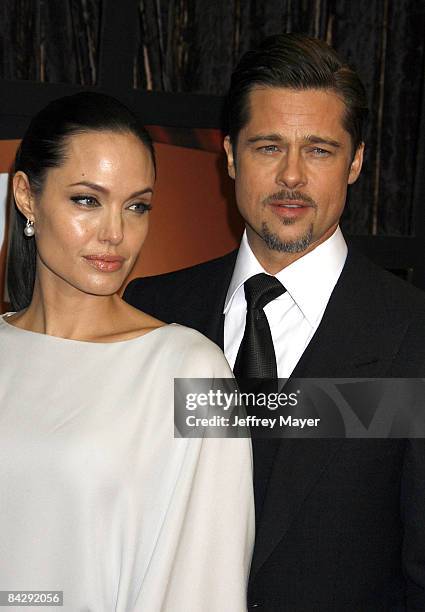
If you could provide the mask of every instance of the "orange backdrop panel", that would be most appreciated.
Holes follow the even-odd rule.
[[[150,221],[150,231],[135,268],[131,276],[152,275],[178,269],[219,256],[235,248],[241,235],[242,224],[234,203],[234,191],[233,182],[226,174],[224,155],[215,153],[163,144],[157,144],[158,175]]]
[[[0,172],[9,172],[13,163],[18,145],[19,147],[20,140],[0,140]]]
[[[3,300],[5,279],[6,261],[8,238],[8,222],[9,212],[6,208],[6,212],[2,208],[5,204],[4,202],[0,202],[0,214],[6,214],[6,230],[1,244],[0,245],[0,312],[4,312],[6,308]],[[5,173],[10,172],[17,149],[19,145],[20,140],[0,140],[0,173]]]
[[[150,230],[138,260],[129,280],[137,276],[158,274],[179,269],[225,254],[237,246],[242,230],[242,222],[235,207],[233,181],[227,176],[224,154],[163,144],[156,144],[158,172],[152,211],[150,215]],[[9,172],[19,141],[0,141],[0,172]],[[0,251],[0,289],[3,291],[5,273],[7,232]]]

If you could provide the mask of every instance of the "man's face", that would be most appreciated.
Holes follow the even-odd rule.
[[[331,236],[337,226],[345,204],[347,185],[353,183],[360,173],[363,155],[363,144],[353,155],[350,134],[343,128],[344,103],[334,92],[316,89],[300,90],[270,87],[253,89],[249,95],[249,121],[240,132],[235,151],[229,138],[225,139],[229,175],[235,179],[237,206],[246,223],[248,241],[253,251],[266,270],[275,273]]]

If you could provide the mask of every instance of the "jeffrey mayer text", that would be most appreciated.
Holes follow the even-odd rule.
[[[252,427],[264,427],[272,429],[277,425],[278,418],[261,418],[253,416],[248,416],[244,418],[235,416],[232,422],[230,418],[216,415],[209,418],[196,417],[191,415],[186,418],[186,425],[190,427]],[[305,427],[318,427],[321,418],[295,418],[291,416],[279,416],[279,427],[294,427],[303,429]]]

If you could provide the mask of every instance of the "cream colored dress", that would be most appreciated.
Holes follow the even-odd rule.
[[[103,344],[62,339],[15,328],[0,316],[0,590],[63,590],[64,607],[15,607],[11,610],[65,610],[71,612],[243,612],[246,608],[246,587],[253,543],[253,507],[251,451],[249,439],[175,439],[173,420],[173,377],[228,377],[232,374],[220,350],[198,332],[173,324],[129,340]]]

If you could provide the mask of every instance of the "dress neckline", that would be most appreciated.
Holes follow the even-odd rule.
[[[153,334],[157,334],[161,330],[173,326],[177,326],[177,323],[166,324],[156,328],[149,332],[127,339],[108,342],[97,342],[65,338],[24,329],[13,325],[7,322],[7,318],[16,312],[8,312],[0,315],[0,326],[8,329],[13,332],[30,335],[32,337],[37,337],[47,339],[58,342],[80,345],[106,346],[121,345],[133,342],[139,342]]]

